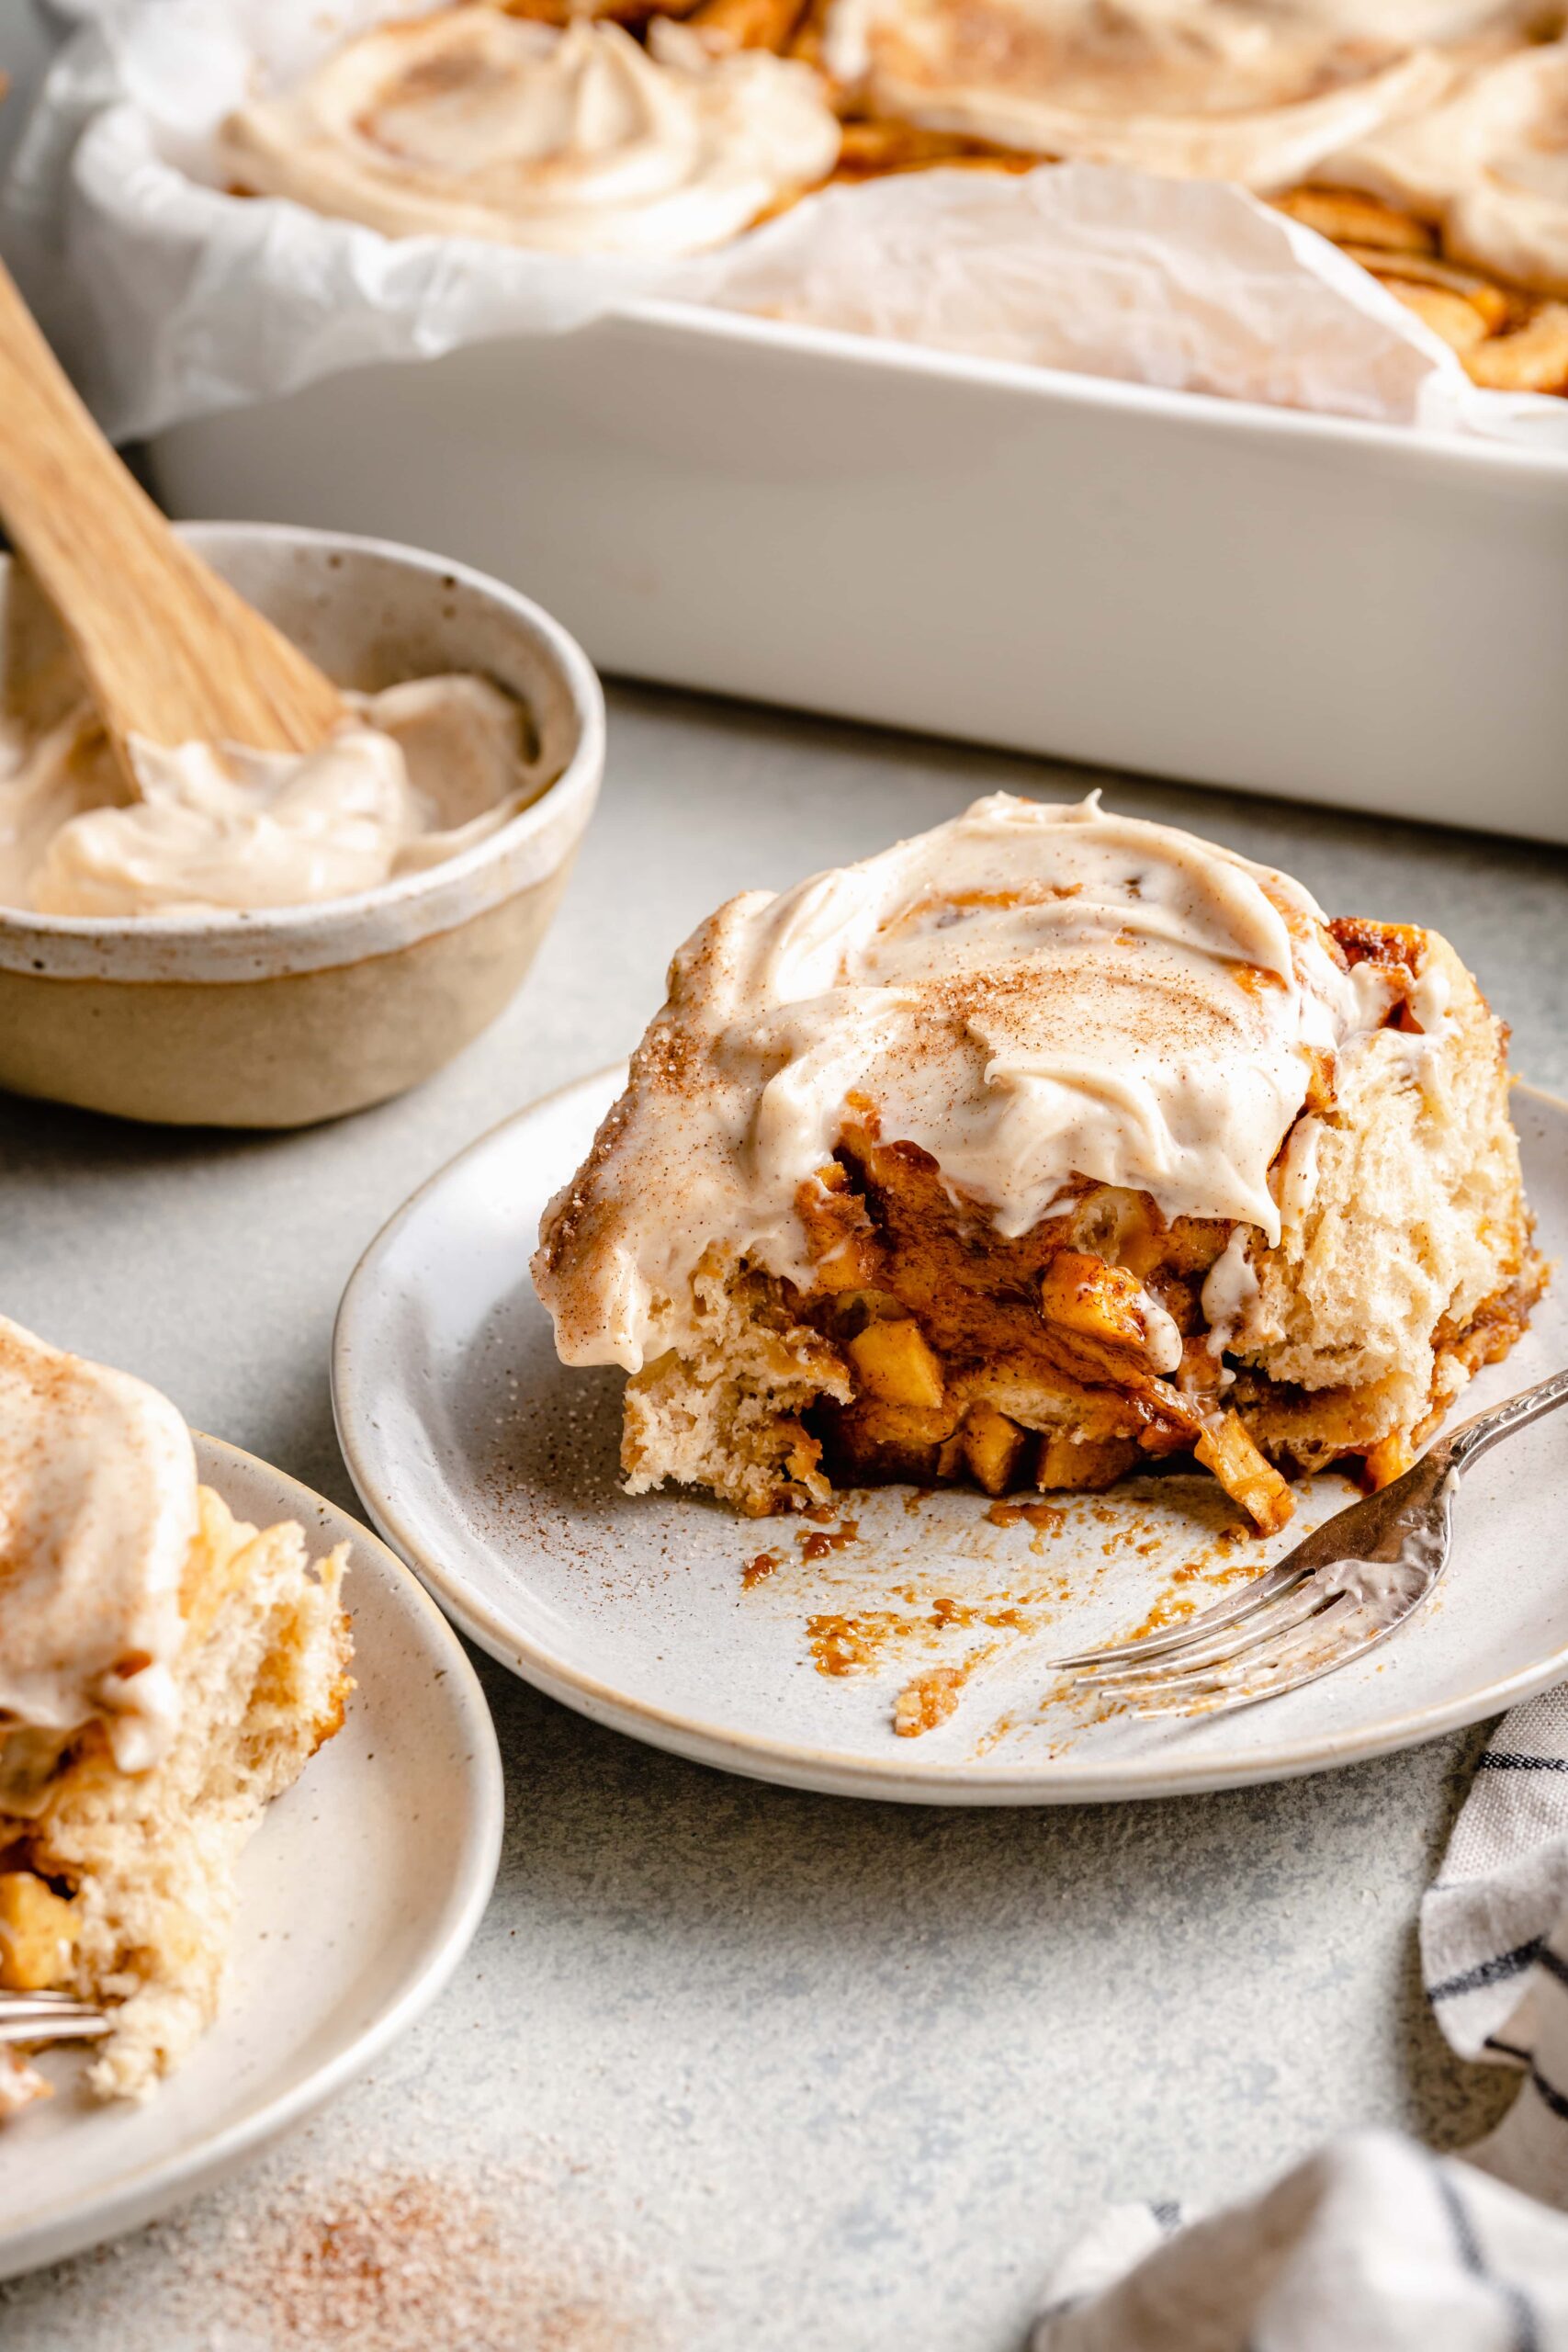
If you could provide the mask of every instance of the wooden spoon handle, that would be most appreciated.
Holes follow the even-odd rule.
[[[0,516],[62,619],[108,733],[121,748],[133,731],[163,745],[192,741],[233,741],[261,750],[310,751],[326,739],[345,716],[342,697],[321,672],[182,543],[112,450],[71,386],[4,266],[0,265]]]

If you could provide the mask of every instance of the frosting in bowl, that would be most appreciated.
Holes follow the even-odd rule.
[[[172,1667],[181,1643],[180,1585],[197,1525],[197,1471],[189,1432],[175,1408],[149,1385],[55,1348],[0,1317],[0,1724],[68,1733],[96,1718],[104,1724],[120,1770],[145,1770],[164,1752],[176,1724],[177,1702]]]
[[[667,22],[654,26],[647,50],[615,24],[581,17],[562,31],[475,6],[373,30],[344,45],[297,89],[239,110],[220,135],[220,167],[245,192],[283,197],[398,237],[428,232],[492,239],[561,253],[677,256],[724,243],[784,195],[824,177],[838,156],[839,127],[812,70],[758,50],[716,56],[698,36]]]
[[[81,706],[39,736],[0,735],[0,903],[55,915],[115,917],[297,906],[351,895],[439,862],[492,832],[541,790],[521,705],[482,678],[453,675],[410,682],[372,695],[344,695],[356,719],[310,754],[280,754],[197,743],[164,748],[133,738],[130,749],[141,797],[131,799],[93,712]]]
[[[1348,970],[1310,895],[1291,878],[1181,831],[1105,812],[1097,800],[1053,806],[998,793],[931,832],[783,893],[743,893],[703,924],[674,959],[669,1001],[651,1025],[587,1166],[547,1211],[535,1272],[567,1363],[641,1364],[685,1335],[693,1271],[712,1245],[808,1288],[814,1274],[796,1195],[829,1160],[857,1104],[874,1110],[882,1139],[917,1144],[1010,1236],[1029,1231],[1078,1180],[1148,1192],[1163,1214],[1241,1220],[1277,1240],[1281,1225],[1269,1170],[1311,1088],[1317,1057],[1381,1022],[1391,1000],[1387,978],[1366,965]]]
[[[1444,94],[1453,68],[1440,48],[1516,12],[1473,0],[1280,0],[1272,6],[1234,0],[832,0],[824,58],[838,80],[865,94],[874,110],[1041,154],[1119,164],[1169,175],[1218,178],[1268,190],[1290,186],[1329,152]]]
[[[1447,252],[1537,290],[1568,296],[1568,41],[1559,40],[1481,62],[1462,78],[1444,104],[1386,124],[1328,157],[1314,176],[1332,184],[1361,187],[1439,225]]]

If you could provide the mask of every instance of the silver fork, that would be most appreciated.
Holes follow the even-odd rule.
[[[111,2021],[106,2012],[61,1994],[46,1993],[0,1993],[0,2045],[99,2038],[110,2030]]]
[[[1437,1585],[1450,1555],[1452,1499],[1465,1469],[1500,1440],[1568,1400],[1568,1371],[1563,1371],[1441,1437],[1412,1468],[1386,1487],[1349,1506],[1316,1529],[1236,1599],[1221,1603],[1169,1631],[1051,1660],[1078,1687],[1134,1702],[1130,1709],[1140,1720],[1186,1712],[1218,1713],[1254,1704],[1334,1672],[1391,1634],[1422,1606]]]

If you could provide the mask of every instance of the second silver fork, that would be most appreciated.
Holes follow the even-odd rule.
[[[1351,1505],[1314,1531],[1242,1594],[1168,1631],[1057,1658],[1050,1664],[1070,1675],[1075,1685],[1124,1702],[1139,1719],[1184,1713],[1217,1713],[1260,1702],[1335,1671],[1382,1641],[1421,1608],[1443,1575],[1452,1546],[1452,1498],[1465,1470],[1495,1443],[1568,1400],[1568,1371],[1562,1371],[1440,1438],[1412,1468],[1386,1487]]]

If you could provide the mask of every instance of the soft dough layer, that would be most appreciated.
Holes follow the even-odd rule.
[[[1452,948],[1432,932],[1383,934],[1408,959],[1424,1035],[1389,1027],[1355,1040],[1340,1054],[1333,1108],[1299,1120],[1280,1158],[1278,1186],[1283,1227],[1279,1245],[1250,1253],[1258,1285],[1233,1341],[1238,1362],[1305,1394],[1294,1399],[1247,1387],[1244,1413],[1269,1448],[1313,1466],[1335,1452],[1331,1405],[1347,1392],[1355,1397],[1359,1436],[1418,1442],[1481,1362],[1503,1353],[1543,1284],[1544,1272],[1531,1249],[1515,1134],[1508,1115],[1505,1034]]]

